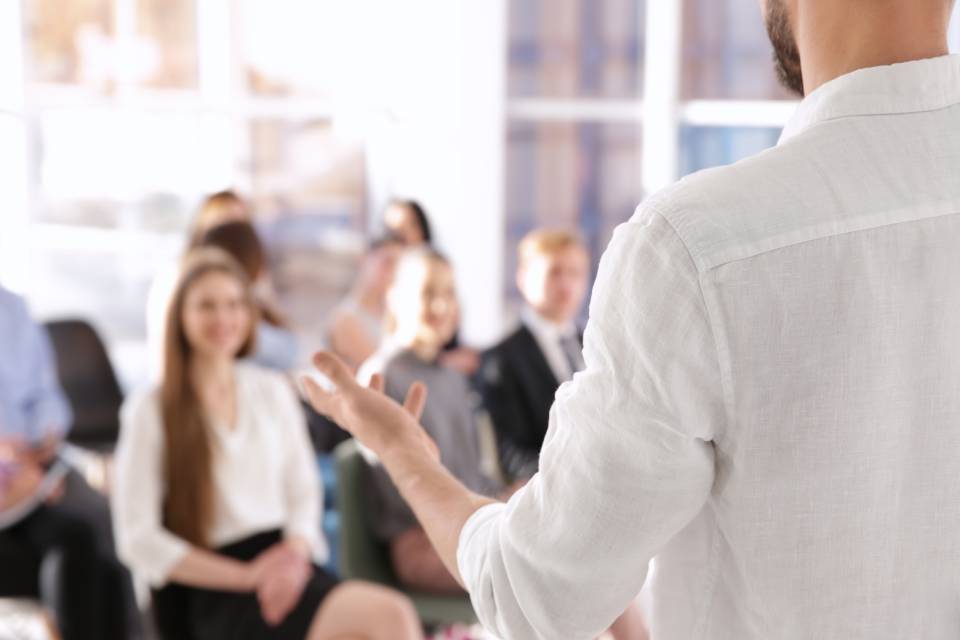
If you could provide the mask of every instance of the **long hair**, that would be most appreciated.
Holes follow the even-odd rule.
[[[207,422],[190,369],[192,349],[187,339],[182,320],[186,295],[195,282],[203,276],[215,272],[227,274],[242,284],[250,317],[249,333],[237,355],[241,357],[249,354],[254,346],[257,313],[247,276],[234,259],[220,249],[205,248],[192,251],[185,257],[169,308],[166,323],[163,375],[161,385],[161,409],[165,447],[163,468],[166,491],[163,506],[163,521],[166,528],[198,547],[206,547],[213,511],[213,446]]]

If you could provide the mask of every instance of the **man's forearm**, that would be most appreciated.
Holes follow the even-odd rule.
[[[397,449],[384,455],[382,462],[403,497],[411,507],[444,564],[457,581],[464,587],[457,564],[457,552],[460,533],[466,522],[476,510],[495,501],[472,492],[465,487],[437,461],[422,451]]]

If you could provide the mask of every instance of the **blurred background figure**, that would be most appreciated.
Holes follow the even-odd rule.
[[[431,226],[425,210],[415,199],[393,199],[385,209],[383,218],[385,227],[408,247],[434,246],[434,239]],[[461,343],[458,326],[444,347],[438,361],[444,366],[467,376],[472,375],[478,368],[480,360],[478,351]]]
[[[132,589],[128,574],[116,560],[109,528],[109,515],[105,498],[87,484],[77,472],[68,472],[64,457],[64,438],[71,425],[71,409],[59,385],[50,341],[45,331],[33,321],[23,300],[0,286],[0,407],[0,441],[2,505],[0,512],[0,551],[6,559],[0,572],[0,593],[28,595],[43,564],[56,557],[51,588],[45,595],[64,640],[95,638],[115,639],[126,638],[134,621],[127,617],[133,608]],[[35,572],[31,577],[17,568]]]
[[[536,471],[539,454],[547,429],[550,411],[557,388],[583,367],[582,334],[576,322],[587,292],[589,273],[589,255],[581,239],[572,231],[541,229],[529,233],[519,244],[516,283],[525,303],[519,326],[498,344],[483,354],[483,363],[477,379],[485,407],[492,418],[496,433],[501,465],[508,477],[516,479],[530,478]]]
[[[192,223],[190,234],[191,238],[197,238],[213,227],[232,222],[243,222],[252,223],[253,215],[249,205],[235,192],[231,190],[223,190],[210,195],[203,201]]]
[[[130,399],[124,410],[124,422],[116,461],[115,522],[122,558],[153,587],[158,628],[165,639],[210,638],[318,640],[336,637],[367,637],[381,640],[420,638],[419,625],[410,605],[400,596],[383,588],[340,581],[313,563],[323,561],[328,548],[320,530],[320,483],[308,440],[304,417],[295,395],[285,378],[251,363],[236,363],[254,350],[258,309],[246,272],[224,251],[200,248],[187,256],[173,293],[168,315],[163,373],[160,384]]]
[[[259,313],[259,321],[256,328],[256,345],[249,357],[252,362],[268,368],[286,372],[292,371],[300,361],[299,345],[296,336],[289,330],[285,318],[261,292],[266,288],[261,284],[268,280],[266,254],[254,227],[247,220],[223,223],[209,228],[195,237],[192,243],[192,248],[212,247],[221,249],[231,256],[243,269],[252,285],[256,307]]]
[[[432,248],[413,249],[400,259],[394,280],[387,297],[389,335],[381,350],[361,367],[359,377],[366,382],[375,372],[383,375],[386,394],[401,402],[413,381],[421,381],[427,385],[428,395],[421,422],[438,446],[443,464],[458,478],[473,490],[486,495],[498,495],[504,490],[501,484],[484,473],[474,404],[466,377],[439,364],[443,346],[453,336],[459,321],[459,309],[453,271],[448,260]],[[388,545],[394,571],[401,585],[407,588],[434,593],[462,593],[461,588],[443,565],[423,530],[381,466],[374,464],[371,468],[370,516],[375,534]]]
[[[417,247],[421,245],[433,245],[433,236],[431,226],[424,208],[414,199],[393,199],[384,210],[383,219],[385,227],[408,247]]]
[[[396,265],[403,248],[403,243],[395,236],[387,236],[371,243],[361,263],[355,283],[347,295],[333,311],[329,322],[328,339],[330,349],[355,370],[375,352],[383,339],[387,291],[392,283]]]

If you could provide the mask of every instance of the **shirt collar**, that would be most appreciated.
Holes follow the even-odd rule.
[[[887,115],[938,110],[960,102],[960,55],[946,55],[938,57],[883,66],[860,69],[834,79],[820,86],[803,100],[783,131],[778,145],[821,122],[852,116]]]
[[[521,321],[532,331],[537,335],[555,342],[563,338],[572,337],[577,335],[577,326],[572,322],[562,325],[553,322],[545,318],[529,306],[525,306],[521,313]]]

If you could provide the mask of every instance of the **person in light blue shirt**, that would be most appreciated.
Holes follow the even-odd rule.
[[[24,300],[0,285],[0,352],[3,356],[0,360],[0,433],[4,438],[22,441],[24,445],[51,447],[65,435],[71,424],[72,417],[68,401],[59,385],[49,337],[46,333],[30,316]]]
[[[65,640],[126,638],[137,623],[128,615],[133,601],[129,575],[116,559],[108,532],[100,523],[106,500],[86,484],[79,474],[71,472],[59,489],[50,495],[39,478],[58,453],[72,420],[71,408],[59,384],[51,343],[44,329],[31,318],[23,298],[0,286],[0,442],[4,447],[5,495],[0,502],[0,521],[7,520],[0,528],[0,545],[25,558],[35,558],[38,572],[41,560],[52,554],[59,555],[51,604],[60,636]],[[0,583],[5,592],[20,593],[30,585],[10,584],[15,578],[0,572]]]

